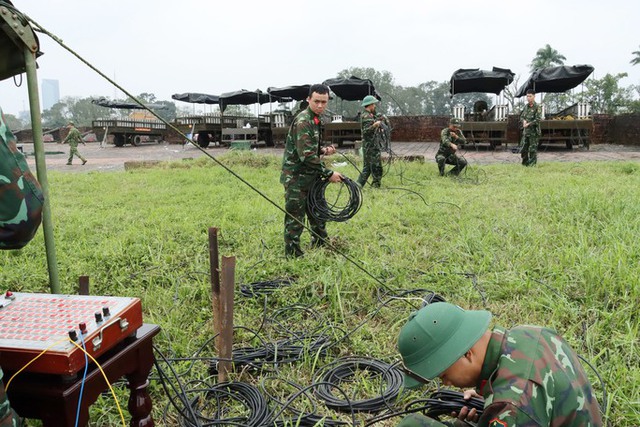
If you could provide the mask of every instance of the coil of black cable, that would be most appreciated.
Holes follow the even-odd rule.
[[[405,409],[420,407],[423,412],[428,416],[435,419],[442,415],[449,415],[453,412],[459,413],[462,408],[466,406],[470,409],[476,409],[478,415],[482,415],[484,407],[484,400],[480,398],[471,398],[465,401],[463,392],[441,389],[431,394],[428,399],[422,399],[414,401],[407,405]]]
[[[324,179],[319,179],[314,182],[309,190],[307,198],[308,212],[316,219],[320,221],[325,221],[344,222],[351,218],[357,213],[361,206],[362,202],[362,195],[360,186],[355,182],[343,175],[341,183],[336,183],[343,188],[346,188],[349,193],[349,200],[345,204],[338,206],[337,202],[330,205],[326,199],[326,190],[330,182]]]
[[[396,367],[375,359],[347,357],[339,359],[321,369],[313,382],[320,383],[314,390],[315,395],[324,401],[327,407],[342,412],[364,412],[375,413],[387,408],[389,404],[395,400],[399,393],[403,382],[403,376],[400,370]],[[386,387],[379,395],[368,399],[350,400],[345,396],[335,397],[332,388],[340,388],[341,383],[352,382],[357,372],[366,370],[372,377],[377,375]]]
[[[207,400],[212,407],[207,409],[210,415],[206,416],[200,413],[199,416],[204,423],[203,425],[230,425],[263,426],[271,424],[271,413],[267,404],[266,400],[260,392],[257,387],[247,383],[239,382],[228,382],[217,384],[206,390],[206,394]],[[228,400],[235,401],[245,408],[244,414],[236,416],[228,416]],[[240,409],[239,414],[243,412]]]

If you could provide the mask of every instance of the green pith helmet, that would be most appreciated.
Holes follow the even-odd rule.
[[[374,104],[379,102],[378,99],[371,95],[366,95],[362,101],[361,106],[364,107],[368,106],[369,105]]]
[[[449,124],[455,126],[460,127],[462,123],[462,120],[458,119],[460,118],[451,118]]]
[[[405,367],[419,376],[430,380],[436,377],[446,370],[468,351],[481,337],[487,329],[492,315],[487,311],[471,310],[467,311],[453,304],[442,302],[430,304],[411,314],[407,323],[402,327],[398,339],[398,349],[401,355]],[[419,387],[423,384],[405,374],[404,381],[405,387],[410,389]]]

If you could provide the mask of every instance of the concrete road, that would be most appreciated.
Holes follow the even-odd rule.
[[[124,170],[124,163],[130,161],[144,161],[155,160],[166,161],[200,157],[205,155],[218,156],[228,152],[228,148],[210,147],[203,151],[191,145],[185,145],[146,143],[135,147],[131,146],[117,147],[110,145],[102,147],[97,142],[79,146],[79,151],[89,161],[83,167],[76,157],[70,167],[66,165],[69,149],[68,145],[53,143],[45,143],[45,156],[48,170],[58,170],[67,172],[116,171]],[[603,144],[591,146],[590,150],[579,148],[568,149],[560,146],[542,146],[539,152],[539,163],[556,161],[565,162],[573,162],[599,160],[628,161],[640,161],[640,147]],[[520,156],[511,152],[511,147],[498,146],[494,151],[486,146],[468,146],[460,151],[470,164],[513,163],[519,164]],[[391,149],[399,156],[424,156],[426,161],[433,161],[439,144],[432,142],[394,142]],[[35,161],[32,144],[22,144],[30,166],[35,172]],[[260,147],[254,151],[258,153],[281,156],[283,149]],[[338,151],[353,152],[352,148],[345,146]]]

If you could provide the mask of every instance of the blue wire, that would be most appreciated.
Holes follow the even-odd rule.
[[[84,352],[85,358],[85,367],[81,385],[78,402],[77,412],[76,416],[75,427],[78,427],[80,413],[83,391],[86,379],[88,368],[88,357],[82,332],[80,331],[79,335]]]

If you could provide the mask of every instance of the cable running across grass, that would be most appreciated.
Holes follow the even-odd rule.
[[[61,39],[45,29],[30,17],[24,15],[24,18],[30,22],[34,27],[34,31],[44,34],[48,36],[66,50],[115,87],[121,91],[136,103],[172,130],[189,142],[204,155],[244,184],[285,215],[289,215],[285,209],[272,200],[265,194],[242,177],[236,172],[219,160],[214,157],[209,153],[195,141],[187,136],[175,126],[159,115],[154,110],[149,108],[140,100],[124,88],[111,79],[105,74],[99,70],[65,44]],[[326,241],[326,246],[334,252],[340,255],[362,272],[384,287],[384,282],[364,268],[362,264],[341,250],[335,247],[330,241]],[[304,223],[299,224],[310,232],[312,236],[320,237]]]

